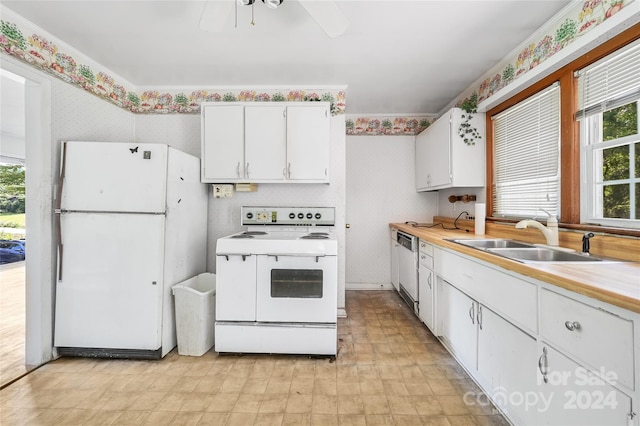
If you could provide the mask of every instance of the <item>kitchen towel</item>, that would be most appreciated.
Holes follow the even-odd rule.
[[[475,206],[475,227],[474,225],[476,235],[485,235],[485,212],[486,208],[485,203],[476,203]]]

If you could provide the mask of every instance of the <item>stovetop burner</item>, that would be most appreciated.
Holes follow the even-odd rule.
[[[241,234],[243,235],[247,235],[251,236],[260,235],[266,235],[267,233],[268,232],[260,231],[246,231]]]

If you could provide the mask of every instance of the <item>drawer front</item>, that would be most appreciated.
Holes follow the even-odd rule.
[[[489,308],[525,330],[535,334],[537,330],[537,286],[513,276],[480,264],[461,256],[442,250],[436,250],[434,258],[434,269],[443,278]]]
[[[540,332],[545,339],[593,370],[600,371],[608,375],[616,374],[615,382],[623,384],[631,389],[635,389],[634,377],[633,340],[633,322],[597,308],[582,303],[546,289],[541,289],[540,302],[541,317],[540,322]]]
[[[429,255],[422,252],[420,252],[419,255],[419,264],[431,270],[433,270],[434,265],[434,261],[432,256]]]
[[[422,240],[419,240],[419,250],[420,252],[430,256],[433,256],[433,245]]]

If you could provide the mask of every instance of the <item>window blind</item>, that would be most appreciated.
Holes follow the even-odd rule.
[[[609,110],[626,104],[638,98],[640,94],[640,40],[606,57],[582,70],[576,72],[578,79],[578,119]]]
[[[493,117],[494,147],[494,185],[493,196],[494,208],[493,215],[499,217],[547,217],[542,209],[558,217],[560,208],[560,88],[557,83]]]

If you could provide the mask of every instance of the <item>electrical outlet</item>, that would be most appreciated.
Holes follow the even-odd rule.
[[[229,198],[233,197],[233,185],[229,184],[225,184],[223,185],[212,185],[214,198]]]
[[[468,215],[467,214],[467,219],[470,220],[474,220],[475,218],[474,216]]]

